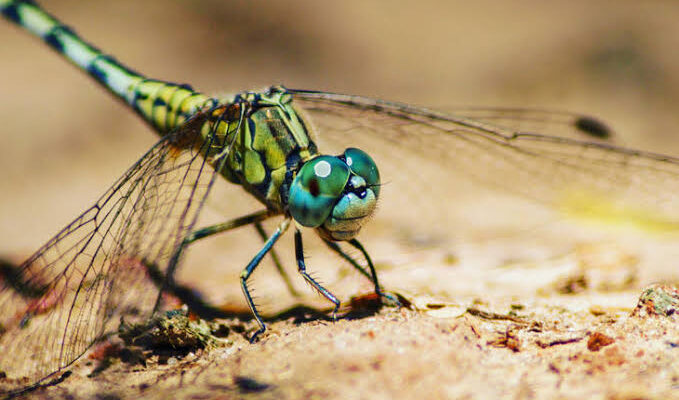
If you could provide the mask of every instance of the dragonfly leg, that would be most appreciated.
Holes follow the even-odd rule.
[[[332,241],[324,240],[324,243],[332,250],[342,257],[346,261],[352,265],[355,268],[362,274],[370,280],[374,282],[373,276],[362,266],[351,256],[345,252],[341,248],[337,243]]]
[[[162,294],[170,288],[174,287],[174,276],[177,266],[185,247],[198,240],[218,233],[226,231],[249,224],[258,223],[275,215],[268,210],[261,210],[226,222],[202,228],[192,232],[186,236],[182,242],[175,251],[170,260],[168,266],[164,281],[154,307],[154,314],[160,307]]]
[[[324,240],[325,244],[353,266],[362,274],[373,282],[375,289],[375,293],[382,298],[386,298],[390,302],[398,306],[401,304],[393,295],[384,292],[380,287],[375,267],[369,254],[357,239],[351,239],[348,243],[362,253],[368,265],[370,272],[369,272],[362,266],[351,256],[344,251],[337,243]]]
[[[302,237],[300,230],[296,228],[295,235],[295,254],[298,266],[299,273],[303,276],[306,281],[310,284],[322,295],[334,304],[335,306],[332,313],[333,319],[336,319],[337,312],[340,306],[340,302],[335,296],[322,286],[307,273],[304,259]]]
[[[262,248],[253,258],[242,272],[240,276],[241,286],[248,305],[252,312],[256,320],[259,325],[259,329],[249,339],[251,343],[255,341],[258,336],[266,330],[266,326],[258,312],[247,286],[247,280],[259,264],[264,256],[270,251],[273,246],[283,233],[288,229],[291,219],[288,217],[282,221],[272,235],[267,240]]]
[[[271,249],[270,254],[277,270],[279,274],[284,281],[286,285],[289,292],[295,297],[299,297],[299,292],[296,291],[289,276],[284,269],[275,249]],[[253,223],[259,235],[263,241],[266,241],[269,235],[267,234],[260,221]]]

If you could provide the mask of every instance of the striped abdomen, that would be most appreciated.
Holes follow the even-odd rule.
[[[162,135],[176,128],[197,111],[216,105],[216,100],[195,91],[188,85],[181,85],[148,78],[130,69],[83,40],[68,27],[29,1],[0,0],[0,11],[7,18],[15,22],[43,40],[51,47],[81,69],[85,71],[104,87],[129,105]]]

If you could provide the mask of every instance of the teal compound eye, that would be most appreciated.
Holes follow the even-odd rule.
[[[349,148],[344,151],[344,156],[346,163],[353,172],[364,179],[368,187],[372,189],[376,198],[379,197],[380,187],[380,175],[377,166],[372,158],[368,154],[361,150],[356,148]]]
[[[335,156],[320,156],[305,163],[294,179],[290,191],[290,195],[288,204],[290,213],[294,219],[302,225],[308,227],[317,227],[323,224],[330,214],[338,199],[342,194],[350,176],[350,170],[345,162]]]

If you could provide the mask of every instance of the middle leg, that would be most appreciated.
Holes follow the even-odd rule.
[[[340,301],[332,294],[307,273],[304,258],[303,246],[301,233],[299,229],[296,229],[295,234],[295,253],[299,272],[309,284],[323,296],[334,304],[332,316],[335,321],[337,312],[340,306]]]

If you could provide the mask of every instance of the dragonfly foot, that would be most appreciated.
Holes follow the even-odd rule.
[[[265,332],[266,331],[266,327],[264,326],[262,326],[248,339],[251,344],[256,343],[259,339],[259,335]]]
[[[336,322],[337,320],[337,315],[339,308],[341,304],[339,301],[334,302],[335,306],[332,312],[332,316],[333,322]]]
[[[396,296],[389,293],[384,292],[380,290],[375,293],[378,294],[382,300],[382,304],[385,305],[399,308],[403,306]]]

